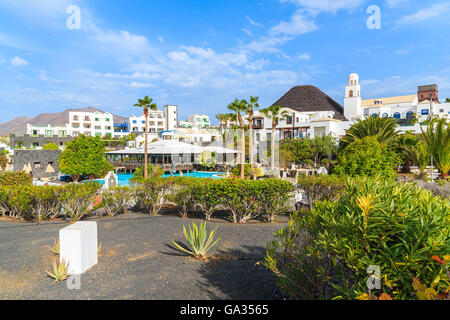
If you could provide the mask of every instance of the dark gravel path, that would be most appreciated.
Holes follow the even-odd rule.
[[[171,216],[162,216],[152,217],[134,213],[112,218],[98,218],[98,237],[103,249],[98,264],[82,275],[81,290],[68,290],[65,282],[56,284],[46,275],[45,271],[50,271],[54,257],[46,246],[51,246],[58,235],[59,230],[68,224],[61,222],[51,222],[40,225],[17,223],[0,220],[0,299],[156,299],[169,300],[186,299],[190,300],[205,299],[269,299],[274,291],[274,281],[270,272],[260,264],[264,260],[266,243],[273,239],[273,233],[284,225],[257,224],[241,225],[213,222],[208,223],[208,229],[218,227],[217,234],[223,238],[209,253],[214,257],[207,262],[196,261],[179,253],[169,246],[171,240],[184,241],[182,226],[193,221]]]

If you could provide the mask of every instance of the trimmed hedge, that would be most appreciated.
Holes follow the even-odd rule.
[[[31,175],[27,173],[22,171],[23,172],[0,172],[0,186],[12,186],[27,185],[31,185],[33,180]]]

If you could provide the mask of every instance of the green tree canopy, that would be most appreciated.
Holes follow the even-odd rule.
[[[398,163],[399,160],[397,154],[390,148],[384,145],[380,144],[375,136],[370,136],[356,140],[346,147],[345,149],[341,150],[338,156],[338,164],[335,168],[335,173],[340,175],[357,176],[366,176],[373,177],[379,175],[381,175],[386,178],[394,178],[396,174],[394,168]]]
[[[310,139],[304,139],[300,140],[294,140],[283,142],[281,143],[280,148],[281,150],[285,150],[289,152],[287,155],[289,155],[289,159],[294,162],[298,163],[303,162],[306,160],[312,160],[314,154]]]
[[[55,143],[50,143],[46,145],[43,148],[43,150],[59,150],[59,148],[57,144]]]
[[[325,158],[330,160],[336,157],[338,152],[338,140],[330,135],[320,135],[314,137],[311,142],[311,146],[312,146],[316,163],[321,162],[319,161]]]
[[[102,176],[113,169],[112,165],[105,159],[105,148],[103,143],[99,137],[87,137],[82,135],[67,144],[66,149],[61,154],[59,158],[59,165],[60,171],[66,174],[71,175],[74,181],[78,181],[81,175],[92,175],[97,178]]]

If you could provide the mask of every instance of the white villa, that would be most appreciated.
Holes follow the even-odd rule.
[[[441,117],[450,117],[450,103],[439,103],[438,85],[419,86],[417,94],[393,97],[362,100],[361,95],[361,87],[358,75],[354,73],[349,76],[345,91],[344,107],[314,86],[298,86],[293,88],[272,105],[280,105],[287,115],[285,119],[279,121],[276,127],[276,131],[278,139],[313,137],[319,135],[331,135],[335,137],[342,137],[347,129],[358,120],[369,116],[382,117],[390,117],[398,120],[400,130],[421,133],[421,128],[426,129],[425,122],[431,114]],[[266,140],[270,137],[272,128],[272,120],[266,117],[260,112],[255,112],[253,123],[256,142]],[[418,119],[415,123],[410,123],[414,117]]]

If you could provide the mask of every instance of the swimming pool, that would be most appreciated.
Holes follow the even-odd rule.
[[[183,176],[185,177],[204,178],[208,178],[217,179],[224,178],[220,175],[224,175],[227,173],[219,172],[191,172],[187,173],[183,173]],[[120,186],[130,186],[130,179],[134,176],[131,174],[118,174],[118,182]],[[103,179],[94,179],[93,181],[103,185],[106,181]],[[162,177],[165,178],[173,176],[170,174],[164,174]],[[178,177],[181,175],[179,173],[172,175]],[[88,180],[84,180],[86,181],[81,181],[84,183],[89,182]]]

